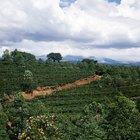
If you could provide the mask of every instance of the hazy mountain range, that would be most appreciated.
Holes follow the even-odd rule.
[[[105,57],[99,58],[97,58],[93,56],[89,56],[91,57],[87,57],[85,58],[97,60],[98,62],[99,63],[111,65],[129,65],[127,66],[131,65],[138,66],[136,65],[140,66],[140,62],[131,62],[127,61],[123,62],[124,61],[119,61],[108,58],[103,58]],[[61,61],[67,61],[72,63],[76,63],[81,61],[86,57],[80,56],[68,55],[62,58],[64,59]],[[40,56],[36,56],[37,59],[41,58],[42,60],[46,60],[46,55],[42,55]]]

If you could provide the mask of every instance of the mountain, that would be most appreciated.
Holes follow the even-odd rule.
[[[98,61],[98,63],[110,65],[118,65],[133,66],[140,66],[140,62],[133,62],[127,61],[129,62],[125,61],[127,62],[115,60],[108,58],[101,57],[99,58],[93,56],[87,57],[80,56],[70,55],[66,55],[68,56],[64,56],[62,60],[63,62],[67,61],[73,63],[77,63],[81,61],[85,58],[96,60]],[[36,59],[39,59],[40,58],[45,61],[46,59],[46,55],[42,55],[40,56],[36,56]]]
[[[68,55],[64,57],[63,57],[62,61],[64,62],[67,61],[71,62],[76,63],[83,60],[85,58],[82,56],[78,56]],[[45,61],[47,59],[46,55],[42,55],[40,56],[36,56],[36,58],[37,60],[41,58],[41,59]]]
[[[125,65],[134,66],[140,66],[140,62],[130,62],[127,64]]]
[[[123,64],[123,62],[115,60],[108,58],[97,58],[98,62],[101,63],[111,65],[118,65]]]
[[[127,61],[129,62],[125,61],[127,62],[115,60],[108,58],[101,57],[99,58],[92,56],[86,58],[96,60],[98,61],[98,63],[110,65],[119,65],[134,66],[140,66],[140,62],[133,62]],[[81,56],[78,56],[68,55],[64,57],[63,60],[63,61],[67,61],[71,62],[76,63],[83,60],[85,57]]]
[[[140,66],[140,62],[136,62],[124,61],[126,62],[122,61],[115,60],[108,58],[96,58],[97,61],[98,59],[98,63],[100,63],[110,65],[116,65],[120,66],[118,65],[122,66],[120,65],[129,66]]]
[[[89,56],[91,57],[87,57],[87,59],[91,59],[99,61],[98,62],[98,63],[111,64],[109,65],[113,64],[117,64],[121,62],[120,61],[112,60],[114,59],[104,58],[97,58],[93,56]],[[75,63],[83,60],[85,57],[81,56],[76,56],[68,55],[64,57],[63,60],[64,61],[75,62]]]
[[[83,60],[85,58],[82,56],[78,56],[68,55],[64,57],[63,60],[64,61],[74,62],[75,63]]]

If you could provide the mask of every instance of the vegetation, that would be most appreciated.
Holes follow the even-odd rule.
[[[21,89],[24,91],[32,92],[32,90],[36,88],[34,78],[32,72],[29,70],[25,70],[23,77],[23,83],[21,85]]]
[[[93,60],[85,58],[86,59],[84,59],[80,62],[90,64],[92,63],[97,64],[98,61],[97,60]]]
[[[58,61],[59,63],[61,59],[62,61],[62,57],[60,53],[51,53],[47,55],[48,60],[52,60],[53,62]]]
[[[3,54],[2,59],[0,62],[0,125],[0,139],[9,140],[23,140],[27,139],[38,140],[56,140],[105,140],[140,140],[140,66],[111,66],[99,64],[94,60],[85,59],[77,64],[74,64],[66,62],[55,63],[55,60],[59,62],[62,58],[60,53],[61,59],[55,59],[47,57],[52,61],[47,61],[45,62],[40,59],[36,60],[34,55],[16,50],[10,52],[6,49]],[[96,74],[103,75],[101,79],[95,81],[89,84],[75,87],[52,94],[46,97],[44,96],[37,97],[31,100],[25,100],[22,95],[23,90],[27,94],[32,93],[35,88],[41,89],[44,87],[53,88]]]
[[[18,137],[19,140],[23,140],[27,139],[32,140],[32,139],[39,140],[37,139],[42,140],[52,139],[55,140],[59,140],[61,136],[59,135],[61,135],[58,128],[55,124],[55,116],[50,116],[48,117],[44,115],[40,115],[42,116],[31,117],[27,120],[25,129],[23,131]]]

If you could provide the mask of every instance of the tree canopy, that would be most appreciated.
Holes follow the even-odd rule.
[[[7,48],[3,53],[2,58],[3,62],[9,64],[7,63],[12,62],[16,64],[17,65],[24,65],[28,63],[34,63],[36,60],[35,56],[32,54],[25,52],[18,51],[16,48],[15,50],[10,52]]]
[[[7,49],[3,52],[2,59],[5,63],[9,63],[11,60],[11,58],[10,53],[8,49]]]
[[[48,60],[50,60],[54,62],[56,61],[60,62],[61,59],[62,61],[62,55],[59,53],[51,53],[47,55]]]

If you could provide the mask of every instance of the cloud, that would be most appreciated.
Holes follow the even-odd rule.
[[[100,50],[100,56],[108,54],[107,56],[117,59],[124,59],[121,55],[116,56],[122,52],[125,52],[125,58],[128,59],[128,51],[132,57],[131,60],[140,60],[138,55],[135,56],[131,54],[134,52],[140,51],[140,40],[140,0],[122,0],[120,5],[114,2],[109,3],[107,0],[76,0],[78,1],[71,0],[71,2],[67,0],[60,1],[58,0],[19,0],[0,0],[0,53],[3,47],[7,47],[11,50],[16,47],[20,49],[29,51],[38,55],[44,53],[44,49],[46,52],[55,51],[60,51],[65,55],[68,53],[73,53],[76,55],[82,54],[83,55],[97,55]],[[90,53],[91,49],[92,50],[97,53]],[[119,53],[113,53],[114,50]],[[28,44],[30,46],[25,46]]]
[[[71,3],[73,3],[77,0],[60,0],[60,4],[59,2],[60,7],[63,7],[61,8],[66,7],[67,7],[71,5]]]
[[[73,42],[74,41],[62,41],[64,42],[58,41],[53,41],[47,42],[45,41],[35,42],[31,40],[23,40],[22,42],[18,42],[13,45],[15,46],[6,47],[4,46],[1,48],[0,55],[2,55],[2,53],[5,49],[14,50],[14,48],[16,48],[21,51],[25,51],[30,53],[34,53],[36,55],[45,55],[51,52],[60,52],[63,56],[70,55],[77,55],[77,56],[81,55],[84,57],[94,56],[98,58],[102,57],[111,58],[115,60],[126,61],[124,62],[131,61],[135,62],[140,60],[140,54],[139,56],[140,48],[122,48],[121,50],[117,48],[109,48],[111,49],[93,47],[89,48],[81,47],[81,44]],[[32,47],[33,46],[35,47]]]

